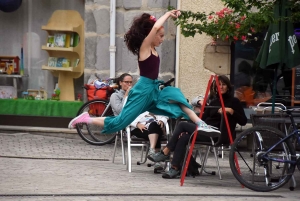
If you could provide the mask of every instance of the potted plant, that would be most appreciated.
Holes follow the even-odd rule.
[[[259,0],[261,1],[253,0],[238,1],[236,0],[221,0],[226,7],[217,12],[213,11],[209,13],[201,12],[181,11],[181,15],[177,19],[175,23],[176,25],[180,25],[181,33],[186,37],[193,36],[197,33],[201,34],[204,33],[212,37],[212,44],[216,44],[218,40],[233,42],[239,40],[246,42],[250,42],[252,40],[257,40],[254,35],[256,32],[260,32],[266,28],[270,23],[274,22],[273,11],[274,2],[280,0]],[[293,11],[293,15],[288,19],[281,19],[284,20],[289,20],[296,22],[300,20],[300,2],[297,0],[290,0],[288,5]],[[170,10],[175,8],[169,8]]]

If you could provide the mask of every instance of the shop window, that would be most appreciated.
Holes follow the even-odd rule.
[[[25,69],[22,73],[13,71],[12,74],[22,74],[27,75],[22,78],[22,85],[18,85],[17,90],[18,98],[22,98],[22,92],[28,89],[41,89],[46,90],[48,94],[52,94],[58,80],[57,76],[48,71],[42,70],[42,66],[47,64],[49,55],[46,50],[42,50],[42,46],[46,44],[48,35],[47,30],[43,30],[42,26],[47,25],[49,19],[56,10],[76,10],[84,19],[84,1],[80,0],[30,0],[24,1],[15,0],[11,1],[3,1],[6,3],[0,3],[0,42],[1,46],[0,51],[0,57],[2,56],[16,57],[20,58],[19,66]],[[13,85],[13,81],[10,77],[5,78],[6,70],[8,69],[4,62],[0,62],[0,74],[2,74],[0,81],[0,87],[3,86]]]
[[[240,99],[245,107],[249,107],[254,106],[261,102],[272,102],[273,83],[274,77],[274,69],[261,69],[258,64],[255,60],[258,54],[264,38],[265,32],[253,36],[258,38],[258,40],[245,43],[241,41],[237,41],[231,48],[232,54],[230,79],[234,85],[235,92],[235,96]],[[276,78],[277,82],[276,87],[276,102],[279,102],[287,106],[291,106],[292,86],[292,69],[278,69]],[[300,24],[295,24],[295,34],[297,37],[297,41],[298,47],[300,42]]]

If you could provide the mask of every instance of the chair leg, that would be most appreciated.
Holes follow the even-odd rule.
[[[128,171],[131,172],[131,146],[129,141],[128,146],[128,151],[127,151],[128,153],[127,156],[128,154],[127,159],[127,163]]]
[[[205,155],[202,161],[201,166],[200,174],[198,175],[202,175],[202,172],[205,171],[206,173],[205,168],[205,167],[207,160],[209,152],[210,146],[207,146],[206,150]]]
[[[116,135],[115,141],[113,154],[112,159],[112,163],[114,163],[115,156],[117,144],[118,139],[118,135]]]
[[[141,158],[140,160],[142,163],[143,159],[144,151],[144,146],[142,146],[141,149]]]
[[[295,189],[297,185],[296,182],[294,175],[293,174],[289,182],[289,186],[290,190],[294,190],[294,187]]]
[[[219,163],[218,158],[216,147],[213,147],[215,158],[218,171],[219,175],[219,179],[222,180],[222,176],[221,175]]]
[[[126,164],[125,151],[123,137],[123,132],[121,132],[121,137],[120,138],[121,142],[122,156],[122,161],[125,166]]]
[[[199,152],[198,148],[195,152],[194,157],[196,161],[197,156],[199,155],[200,158]]]
[[[202,157],[201,151],[198,150],[200,149],[197,149],[194,157],[195,159],[196,160],[197,160],[197,156],[199,156],[200,164],[202,164],[203,160],[203,155]]]
[[[224,159],[224,150],[223,152],[224,148],[222,145],[221,155],[222,157],[220,158]]]
[[[169,161],[165,161],[164,168],[163,170],[166,172],[170,170],[171,166],[171,163]]]
[[[141,160],[137,162],[138,165],[143,164],[145,164],[147,160],[147,156],[149,151],[149,145],[142,145],[141,156]],[[145,155],[144,156],[144,151],[145,147],[146,149]]]
[[[126,132],[127,137],[128,151],[126,152],[128,152],[127,156],[128,154],[127,159],[127,164],[128,170],[130,173],[132,169],[131,168],[131,164],[132,166],[131,161],[131,145],[130,132],[129,128],[125,128],[129,130]]]

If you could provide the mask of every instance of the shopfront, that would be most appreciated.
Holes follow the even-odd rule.
[[[232,59],[230,79],[234,85],[235,91],[235,96],[239,98],[244,103],[244,107],[256,106],[259,102],[272,102],[272,97],[274,78],[274,69],[261,69],[255,61],[263,41],[265,33],[262,33],[252,36],[257,37],[258,41],[252,40],[251,42],[245,43],[241,41],[236,42],[232,49]],[[298,96],[300,88],[298,85],[300,84],[299,76],[300,76],[299,72],[300,68],[295,68],[294,73],[292,69],[279,69],[276,78],[276,101],[287,106],[298,105],[300,102]],[[297,44],[300,48],[300,24],[295,24],[295,34],[297,38]],[[291,98],[295,96],[295,99]]]
[[[167,10],[168,6],[176,7],[177,1],[168,0],[158,1],[149,0],[137,1],[120,0],[116,1],[52,0],[11,0],[9,1],[0,1],[0,91],[0,105],[4,107],[0,111],[0,125],[15,125],[20,124],[30,126],[34,121],[44,118],[49,128],[49,118],[55,119],[65,118],[63,127],[67,127],[67,123],[71,117],[75,117],[81,105],[88,100],[83,86],[96,78],[95,74],[103,80],[117,77],[127,71],[136,79],[139,75],[139,70],[137,66],[137,57],[129,52],[124,42],[124,35],[128,30],[134,17],[146,12],[150,13],[158,18]],[[166,25],[167,29],[164,43],[156,50],[160,53],[161,65],[159,78],[166,81],[175,76],[175,64],[176,50],[175,46],[176,30],[174,23],[171,19]],[[11,8],[11,4],[3,6],[3,2],[16,3],[15,9],[7,10],[3,8]],[[13,116],[18,119],[24,116],[25,120],[8,119]],[[57,127],[61,121],[56,123],[51,122],[52,127]],[[12,60],[19,61],[19,65],[15,64]],[[33,126],[46,126],[42,123]],[[10,61],[3,57],[9,57]]]
[[[83,78],[83,65],[74,66],[78,58],[84,65],[84,1],[80,0],[11,0],[11,1],[0,1],[0,103],[1,107],[0,112],[0,125],[17,125],[30,126],[35,120],[35,126],[44,125],[37,123],[43,118],[42,122],[46,123],[47,127],[51,127],[50,122],[55,127],[75,116],[83,102],[76,100],[76,94],[82,92]],[[68,44],[68,37],[75,33],[81,41],[73,45]],[[65,65],[59,65],[58,62],[54,65],[50,65],[50,58],[59,58]],[[57,122],[48,119],[52,117],[58,117]],[[59,43],[61,38],[63,44]],[[57,15],[53,15],[58,11]]]

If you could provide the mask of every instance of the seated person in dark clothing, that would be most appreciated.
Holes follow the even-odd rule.
[[[174,152],[170,170],[162,175],[163,178],[176,178],[179,174],[181,168],[180,165],[181,164],[185,154],[186,146],[188,143],[191,135],[196,129],[196,124],[187,122],[180,122],[176,127],[173,133],[172,137],[166,146],[162,151],[155,154],[148,158],[153,161],[156,162],[168,160],[170,157],[170,152]],[[222,94],[223,99],[231,131],[235,131],[236,124],[244,125],[248,122],[242,106],[240,102],[237,98],[233,97],[232,92],[233,88],[228,78],[222,75],[218,77],[220,84],[220,90]],[[206,123],[215,127],[220,128],[222,108],[221,107],[221,103],[219,97],[217,93],[217,88],[214,84],[213,90],[210,92],[215,94],[216,98],[210,102],[209,106],[219,106],[219,108],[206,108],[202,118]],[[210,141],[209,137],[203,136],[200,132],[197,136],[197,141]]]

